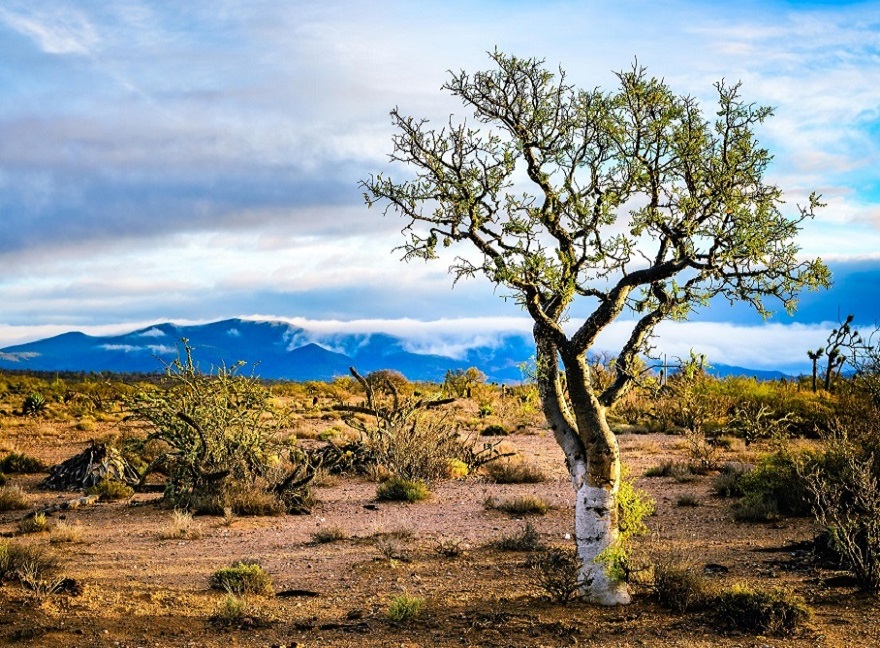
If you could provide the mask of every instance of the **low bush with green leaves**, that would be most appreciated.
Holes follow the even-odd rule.
[[[236,595],[250,594],[261,595],[271,595],[273,591],[271,578],[257,561],[244,560],[234,562],[230,566],[221,568],[214,572],[211,578],[211,588],[223,591]]]
[[[281,507],[292,513],[307,512],[312,502],[308,486],[314,473],[303,452],[278,440],[288,421],[289,413],[275,407],[268,390],[255,375],[241,375],[243,363],[216,368],[211,372],[202,372],[193,358],[192,350],[184,338],[182,355],[166,366],[165,381],[161,387],[144,388],[126,401],[131,420],[147,428],[146,443],[161,442],[169,449],[156,458],[144,473],[160,467],[167,476],[165,496],[171,505],[184,508],[213,508],[219,511],[228,506],[241,509],[228,501],[228,493],[258,484]]]
[[[416,480],[411,480],[399,477],[392,477],[378,485],[376,495],[378,500],[393,501],[414,502],[424,500],[430,496],[430,490],[425,482]]]
[[[414,596],[404,593],[393,598],[386,614],[389,620],[398,623],[406,622],[415,618],[421,614],[425,605],[425,598]]]
[[[96,495],[103,501],[114,501],[128,499],[134,495],[134,489],[123,481],[116,479],[106,477],[99,482],[86,490],[87,494]]]
[[[24,453],[13,452],[6,456],[0,463],[0,471],[7,474],[27,474],[44,472],[46,468],[45,464],[42,460]]]
[[[724,630],[781,636],[791,635],[810,617],[810,611],[802,598],[785,589],[757,590],[745,585],[736,585],[723,591],[712,600],[713,617]]]
[[[28,534],[45,532],[49,530],[49,525],[45,514],[41,513],[28,516],[19,521],[17,526],[19,534]]]

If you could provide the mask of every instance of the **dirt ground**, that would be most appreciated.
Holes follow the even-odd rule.
[[[789,638],[720,635],[706,613],[677,614],[658,606],[648,591],[636,589],[632,605],[608,609],[577,603],[557,606],[542,596],[525,553],[498,551],[489,543],[521,530],[526,521],[483,507],[487,495],[502,499],[525,494],[541,496],[553,506],[546,515],[530,517],[546,545],[572,546],[573,496],[557,446],[547,430],[531,429],[508,438],[522,455],[542,465],[552,478],[541,484],[498,485],[476,478],[438,483],[427,501],[411,504],[375,502],[375,483],[364,479],[333,479],[315,489],[320,504],[310,515],[235,519],[227,524],[219,517],[196,517],[202,536],[189,540],[161,540],[174,512],[160,506],[156,494],[138,494],[129,502],[102,503],[50,516],[83,525],[79,543],[50,543],[51,533],[19,535],[13,541],[41,545],[61,559],[63,574],[83,584],[83,593],[39,596],[11,583],[0,587],[0,642],[26,646],[241,646],[418,647],[696,646],[880,646],[877,600],[857,593],[851,586],[827,583],[836,574],[799,563],[789,545],[812,538],[815,529],[807,518],[767,524],[733,522],[729,501],[711,495],[711,475],[682,484],[671,478],[639,478],[637,484],[657,500],[657,513],[648,521],[653,534],[635,540],[637,552],[688,560],[696,565],[723,565],[712,578],[726,584],[744,582],[763,588],[786,586],[803,596],[814,612],[806,628]],[[250,622],[228,629],[212,621],[226,595],[210,589],[209,579],[214,570],[246,557],[258,560],[272,577],[276,596],[249,598]],[[5,444],[54,463],[80,452],[91,436],[60,424],[40,422],[3,430]],[[687,458],[679,436],[621,435],[622,455],[636,477],[665,459]],[[398,624],[386,618],[391,598],[404,593],[426,599],[422,615]],[[71,498],[72,494],[38,490],[43,475],[13,476],[41,506]],[[343,530],[345,539],[315,545],[312,534],[331,527]],[[0,514],[0,532],[14,536],[21,511]],[[464,549],[460,556],[446,557],[436,550],[443,543]],[[679,506],[679,497],[693,494],[698,506]]]

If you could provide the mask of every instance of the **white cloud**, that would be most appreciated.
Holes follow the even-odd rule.
[[[83,55],[90,54],[99,42],[99,38],[95,28],[83,12],[68,7],[56,5],[50,8],[29,9],[17,12],[4,8],[0,8],[0,20],[18,32],[33,39],[44,52],[51,54],[74,54]]]

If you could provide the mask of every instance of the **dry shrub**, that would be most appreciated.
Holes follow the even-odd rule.
[[[507,458],[502,460],[492,462],[484,466],[482,470],[488,478],[495,483],[503,484],[526,483],[539,483],[547,480],[547,476],[539,466],[531,462]]]
[[[575,551],[555,548],[533,556],[529,563],[536,576],[537,585],[556,603],[565,604],[577,595],[583,583],[580,572],[580,561]]]
[[[18,485],[11,485],[0,488],[0,511],[22,510],[30,508],[30,499]]]
[[[181,510],[175,510],[168,524],[159,531],[158,537],[165,540],[178,539],[197,539],[201,537],[202,533],[201,526],[193,520],[192,514]]]
[[[684,613],[690,610],[703,609],[709,604],[713,594],[713,587],[701,572],[695,566],[673,560],[656,562],[653,566],[653,580],[652,587],[655,598],[662,606],[680,613]]]
[[[511,535],[504,535],[499,539],[489,544],[494,548],[503,551],[529,552],[540,551],[545,548],[535,527],[530,523],[526,523],[520,531]]]
[[[51,529],[50,543],[56,544],[65,543],[78,543],[82,541],[83,531],[82,525],[78,522],[69,522],[65,520],[60,520],[55,523]]]
[[[484,505],[487,509],[494,510],[498,510],[513,515],[543,515],[547,513],[551,506],[543,499],[535,496],[522,496],[516,497],[506,500],[498,500],[490,496],[484,501]]]
[[[332,526],[320,529],[311,535],[313,544],[324,544],[331,543],[347,539],[348,535],[341,527]]]

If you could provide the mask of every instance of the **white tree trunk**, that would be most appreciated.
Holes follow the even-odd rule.
[[[626,583],[616,581],[608,576],[605,563],[596,561],[598,557],[617,540],[618,534],[617,525],[613,522],[616,518],[616,490],[590,486],[583,478],[576,490],[575,525],[575,535],[577,550],[581,563],[582,590],[588,601],[602,605],[618,605],[630,603],[631,599]]]

